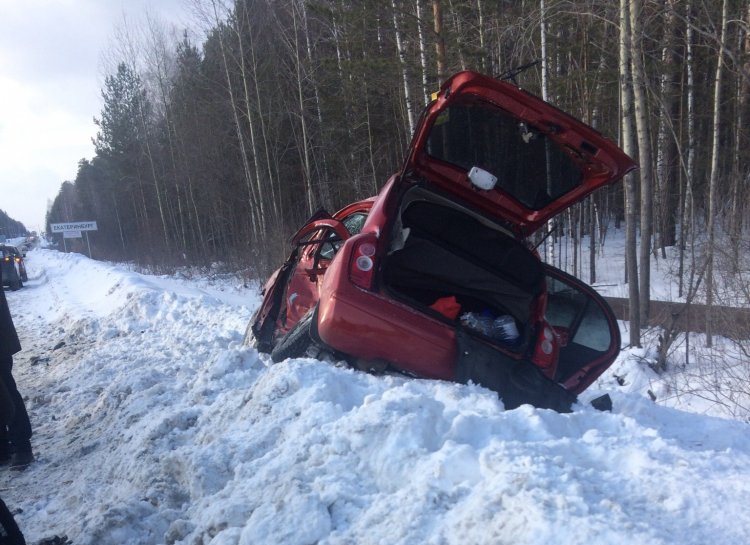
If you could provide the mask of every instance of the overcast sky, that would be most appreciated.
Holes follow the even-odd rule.
[[[102,105],[100,91],[106,72],[105,54],[111,47],[116,28],[122,27],[125,18],[131,26],[143,23],[147,10],[153,18],[183,28],[190,19],[186,0],[0,0],[0,208],[31,230],[42,230],[48,204],[55,197],[63,181],[74,180],[79,159],[93,157],[92,139],[98,130],[92,119],[99,116]],[[89,221],[96,218],[76,218]]]

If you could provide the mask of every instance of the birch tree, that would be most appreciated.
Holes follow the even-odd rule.
[[[422,8],[422,0],[415,0],[415,4],[417,19],[418,39],[420,58],[420,65],[422,77],[423,106],[429,102],[430,98],[430,94],[428,86],[426,47],[426,43],[423,30],[424,24]]]
[[[251,219],[254,228],[252,230],[255,244],[259,242],[259,235],[262,231],[262,227],[255,212],[257,199],[254,190],[253,176],[247,154],[247,149],[241,121],[238,101],[235,96],[228,57],[227,46],[221,31],[217,33],[222,62],[222,66],[226,81],[226,91],[229,99],[237,142],[239,146],[242,165],[251,213]],[[219,14],[219,7],[216,0],[212,0],[212,9],[215,22],[220,29],[224,26]]]
[[[652,237],[653,215],[653,191],[650,134],[646,88],[646,76],[643,61],[643,52],[642,47],[643,33],[641,23],[641,0],[630,0],[629,16],[631,25],[630,32],[631,62],[633,82],[633,89],[638,148],[638,156],[640,164],[641,194],[640,223],[640,275],[639,279],[640,309],[640,323],[647,323],[649,315],[650,291],[650,264]]]
[[[722,5],[719,43],[717,49],[717,61],[714,79],[714,101],[712,123],[712,140],[710,173],[708,193],[707,242],[707,264],[705,280],[707,309],[706,316],[706,345],[710,348],[713,344],[713,321],[715,246],[715,227],[716,221],[719,175],[719,156],[721,120],[721,98],[722,82],[725,66],[724,50],[726,46],[728,9],[728,0],[723,0]]]
[[[434,29],[436,53],[436,63],[438,83],[440,86],[446,78],[446,51],[445,40],[443,32],[443,23],[442,6],[440,0],[432,0]]]
[[[400,17],[397,8],[396,0],[391,0],[393,23],[395,37],[401,73],[405,104],[408,122],[409,134],[413,134],[415,126],[415,117],[411,97],[406,56],[406,51],[401,29],[401,25],[399,21]]]
[[[637,197],[636,179],[633,172],[624,177],[625,191],[626,249],[626,269],[629,292],[629,329],[631,346],[640,346],[640,303],[638,273],[636,228],[637,220],[637,213],[636,209]],[[630,157],[634,155],[632,110],[633,106],[631,90],[631,43],[630,10],[631,6],[629,0],[620,0],[619,23],[620,27],[619,48],[619,70],[621,125],[621,147]]]
[[[685,162],[685,184],[680,226],[679,279],[678,294],[683,297],[684,289],[684,276],[686,241],[688,234],[692,241],[690,246],[692,258],[691,277],[695,270],[695,231],[693,189],[696,157],[695,142],[695,97],[694,74],[692,1],[688,0],[686,8],[685,20],[686,80],[687,140],[686,149],[687,156]],[[692,281],[688,284],[692,286]]]

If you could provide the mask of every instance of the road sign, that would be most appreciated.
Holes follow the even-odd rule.
[[[82,238],[82,231],[78,230],[74,231],[63,231],[63,234],[62,232],[64,238]]]
[[[94,231],[98,230],[96,221],[86,221],[82,222],[60,223],[49,224],[53,233],[63,233],[67,231]]]

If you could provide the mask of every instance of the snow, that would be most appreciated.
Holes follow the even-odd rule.
[[[443,544],[744,544],[750,528],[750,436],[746,422],[713,416],[698,396],[669,396],[666,384],[644,364],[648,351],[626,351],[569,415],[525,406],[506,412],[495,394],[478,386],[368,374],[304,357],[275,364],[241,342],[248,319],[261,300],[257,289],[236,279],[159,277],[140,274],[120,265],[92,261],[80,255],[40,249],[28,253],[29,281],[24,289],[6,294],[25,350],[16,357],[14,373],[32,418],[36,462],[23,472],[0,471],[0,494],[13,511],[30,544],[53,535],[67,535],[76,545],[113,544],[248,545]],[[605,391],[613,397],[614,411],[598,412],[585,403]]]

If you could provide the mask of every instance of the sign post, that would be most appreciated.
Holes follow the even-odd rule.
[[[50,227],[53,233],[62,233],[63,237],[64,249],[67,253],[67,247],[65,239],[70,238],[82,238],[82,232],[86,232],[86,239],[88,250],[89,258],[91,258],[91,249],[87,231],[94,231],[98,230],[96,221],[84,221],[82,222],[56,223],[50,224]]]

